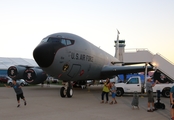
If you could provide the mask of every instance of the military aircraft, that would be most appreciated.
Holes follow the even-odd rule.
[[[56,78],[65,82],[64,86],[60,88],[60,93],[61,97],[67,97],[71,98],[73,95],[73,91],[71,83],[72,81],[87,80],[99,80],[108,78],[112,78],[119,74],[130,73],[140,72],[145,71],[145,66],[121,66],[119,60],[88,41],[81,37],[77,35],[69,33],[65,33],[61,32],[62,33],[55,33],[48,36],[42,39],[38,46],[33,50],[33,56],[36,62],[40,68],[19,66],[14,66],[8,69],[9,77],[13,72],[15,68],[17,72],[14,76],[19,73],[21,73],[24,75],[18,75],[27,81],[31,83],[36,83],[40,82],[41,78],[44,78],[45,73]],[[153,69],[151,66],[148,66],[148,71]]]

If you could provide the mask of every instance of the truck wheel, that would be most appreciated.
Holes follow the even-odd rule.
[[[12,82],[9,82],[9,85],[12,86]]]
[[[165,88],[164,90],[163,88],[162,94],[163,96],[169,98],[170,96],[170,88]]]
[[[117,89],[116,94],[118,97],[123,95],[123,89]]]
[[[22,86],[24,86],[24,83],[19,84]]]

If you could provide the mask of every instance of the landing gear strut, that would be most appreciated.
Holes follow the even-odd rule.
[[[70,81],[68,82],[64,82],[64,86],[62,88],[61,86],[60,93],[61,97],[63,97],[63,98],[67,96],[69,98],[71,98],[73,96],[73,92],[71,82]]]

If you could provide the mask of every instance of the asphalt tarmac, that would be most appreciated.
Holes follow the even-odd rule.
[[[128,94],[121,97],[116,97],[118,103],[113,105],[107,104],[101,104],[100,102],[102,86],[101,85],[97,86],[92,86],[86,89],[74,88],[74,93],[72,98],[61,98],[59,92],[61,86],[51,85],[51,87],[47,87],[46,84],[43,88],[39,86],[26,86],[22,88],[24,93],[24,95],[27,101],[27,105],[25,107],[21,99],[21,104],[20,108],[17,108],[17,104],[15,92],[14,92],[13,88],[0,87],[0,120],[169,120],[170,116],[169,98],[161,97],[161,101],[165,104],[166,109],[159,109],[153,112],[147,112],[147,98],[145,94],[140,95],[139,101],[139,105],[140,109],[138,111],[137,109],[133,110],[131,104],[132,99],[132,95]],[[111,95],[110,98],[111,101]]]

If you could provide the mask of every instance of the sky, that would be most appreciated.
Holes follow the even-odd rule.
[[[112,55],[115,55],[114,41],[117,37],[117,29],[119,30],[120,34],[119,38],[126,41],[125,51],[140,49],[148,49],[151,53],[156,54],[156,53],[160,54],[165,58],[174,63],[174,54],[173,56],[174,48],[173,44],[174,42],[174,0],[0,0],[0,57],[12,57],[29,58],[33,59],[33,52],[34,48],[38,45],[43,38],[53,33],[63,32],[67,32],[75,34],[80,36]]]

